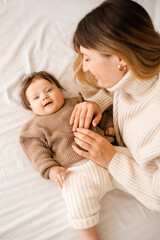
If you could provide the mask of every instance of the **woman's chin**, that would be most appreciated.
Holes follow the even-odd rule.
[[[106,85],[107,84],[103,83],[100,79],[97,83],[100,88],[106,88],[105,84]]]

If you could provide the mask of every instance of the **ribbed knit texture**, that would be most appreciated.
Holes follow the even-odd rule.
[[[114,93],[113,106],[114,127],[115,129],[117,141],[120,146],[127,147],[131,153],[131,156],[126,155],[125,150],[116,153],[109,166],[109,170],[115,181],[115,185],[119,188],[121,186],[122,190],[126,190],[133,195],[146,206],[151,209],[160,210],[160,77],[158,76],[150,80],[146,81],[139,80],[134,77],[130,71],[123,77],[123,79],[111,88],[107,89],[109,91]],[[104,100],[101,107],[104,108],[105,102],[105,91],[98,92],[100,93],[95,95],[94,100],[98,103],[100,103],[99,98]],[[108,107],[108,100],[107,105]]]
[[[23,128],[20,135],[20,142],[22,146],[24,151],[29,159],[33,165],[42,176],[47,179],[49,178],[49,171],[52,166],[56,166],[58,165],[66,167],[83,159],[85,159],[79,155],[73,150],[72,145],[76,145],[73,134],[72,127],[69,123],[70,117],[75,105],[83,100],[80,98],[74,98],[70,99],[65,99],[64,106],[60,110],[55,113],[51,115],[43,116],[36,116],[32,119],[27,122]],[[105,116],[108,120],[104,120],[102,124],[104,128],[113,125],[111,119],[114,120],[110,114]],[[92,130],[104,136],[104,132],[98,127],[95,128],[91,126]]]
[[[112,105],[113,101],[113,96],[112,96],[113,94],[109,92],[105,89],[101,89],[96,93],[95,94],[95,95],[90,96],[90,92],[89,91],[89,95],[85,89],[85,91],[81,91],[82,94],[85,100],[91,101],[95,101],[99,106],[100,107],[102,112]]]
[[[89,228],[95,226],[99,221],[99,211],[101,207],[100,205],[100,201],[105,194],[106,193],[114,189],[109,174],[108,170],[101,167],[91,161],[87,159],[88,160],[81,161],[72,165],[68,170],[68,171],[64,176],[62,195],[65,200],[67,206],[68,212],[68,219],[72,228],[79,230]]]

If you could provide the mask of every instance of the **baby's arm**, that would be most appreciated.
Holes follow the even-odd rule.
[[[50,168],[49,174],[49,178],[62,189],[63,187],[63,182],[61,172],[66,172],[67,170],[66,168],[58,166],[54,166]]]
[[[51,149],[47,147],[46,141],[36,137],[24,137],[22,134],[20,137],[20,143],[24,151],[28,158],[31,162],[34,167],[40,174],[40,175],[46,179],[49,179],[49,174],[50,168],[54,167],[59,166],[59,165],[57,161],[55,161],[53,153]],[[26,136],[26,133],[25,134]]]

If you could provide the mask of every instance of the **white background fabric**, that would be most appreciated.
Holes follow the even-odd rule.
[[[80,88],[73,83],[73,72],[72,65],[75,57],[75,53],[72,49],[72,36],[78,22],[88,11],[103,1],[99,0],[58,0],[0,0],[0,239],[3,240],[64,240],[73,240],[78,239],[76,232],[70,229],[68,225],[64,200],[62,199],[61,192],[52,182],[41,178],[32,166],[24,154],[19,144],[18,139],[21,128],[26,121],[34,115],[22,107],[20,102],[19,93],[22,75],[35,71],[44,70],[54,73],[66,90],[65,96],[77,96]],[[101,240],[136,240],[134,239],[149,240],[151,239],[158,240],[160,235],[159,225],[160,221],[160,214],[147,210],[131,196],[119,191],[116,190],[106,195],[101,202],[100,221],[98,225]],[[159,1],[139,0],[150,13],[154,21],[156,27],[160,26],[158,12]]]

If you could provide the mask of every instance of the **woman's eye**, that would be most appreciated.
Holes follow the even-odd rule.
[[[83,60],[86,62],[88,62],[90,60],[87,58]]]

